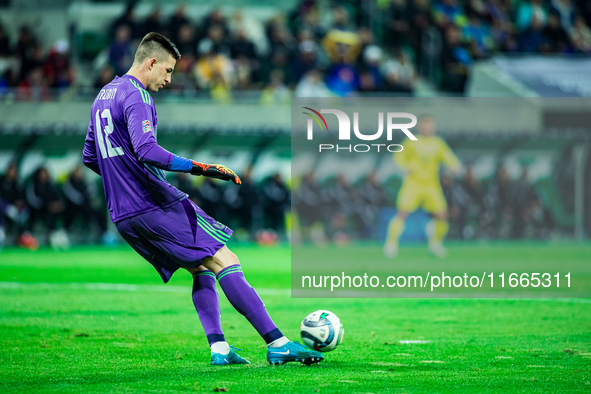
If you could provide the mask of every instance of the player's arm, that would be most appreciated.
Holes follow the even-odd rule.
[[[393,156],[394,162],[407,173],[411,173],[415,171],[417,166],[419,165],[416,159],[416,155],[415,151],[413,147],[413,143],[419,143],[417,142],[406,139],[402,144],[404,148],[402,152],[394,153]]]
[[[151,106],[141,102],[135,102],[125,108],[128,128],[130,134],[132,145],[139,161],[161,169],[170,171],[190,173],[194,175],[201,175],[224,180],[231,180],[237,184],[241,183],[237,175],[231,170],[224,166],[214,164],[210,165],[194,161],[174,154],[161,147],[157,143],[156,138],[152,129],[153,121]]]
[[[441,145],[440,149],[441,155],[441,162],[449,168],[454,174],[458,174],[461,170],[462,166],[460,161],[457,157],[445,142],[441,139]]]
[[[91,120],[88,127],[87,134],[83,151],[83,161],[84,165],[99,175],[101,175],[96,152],[95,135],[93,126]]]

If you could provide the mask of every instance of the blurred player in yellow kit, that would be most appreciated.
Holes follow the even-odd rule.
[[[443,194],[439,179],[439,170],[441,162],[457,175],[461,169],[461,163],[442,138],[435,136],[436,126],[434,119],[429,116],[424,116],[418,121],[419,136],[417,141],[406,140],[403,144],[404,148],[402,152],[394,154],[394,160],[406,173],[396,201],[397,214],[389,223],[387,238],[383,248],[385,256],[392,258],[398,254],[399,239],[404,229],[406,220],[409,214],[421,207],[432,215],[432,219],[427,225],[428,246],[430,251],[438,257],[445,257],[446,251],[442,242],[448,230],[449,226],[447,219],[447,203]]]

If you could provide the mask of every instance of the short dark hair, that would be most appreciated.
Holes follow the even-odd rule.
[[[136,51],[134,61],[135,64],[140,64],[148,58],[152,56],[162,59],[162,57],[169,53],[175,60],[181,59],[181,55],[175,44],[171,42],[168,38],[161,34],[154,32],[150,32],[144,36]]]

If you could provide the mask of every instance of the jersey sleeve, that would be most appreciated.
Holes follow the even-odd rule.
[[[192,168],[192,161],[172,153],[161,147],[157,143],[153,128],[155,122],[154,115],[155,111],[152,105],[148,104],[144,101],[146,97],[139,90],[130,94],[126,101],[124,112],[131,143],[134,151],[139,161],[164,170],[183,172],[189,172]]]
[[[85,166],[89,168],[96,173],[100,175],[100,171],[96,152],[95,135],[94,129],[91,121],[90,120],[87,132],[83,153],[83,162]]]
[[[458,158],[444,141],[440,139],[440,148],[441,162],[449,168],[454,171],[459,170],[461,166],[461,164]]]

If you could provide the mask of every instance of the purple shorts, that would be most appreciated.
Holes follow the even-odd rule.
[[[169,207],[148,212],[122,220],[115,225],[122,236],[132,247],[136,251],[155,267],[165,283],[169,281],[173,273],[181,267],[194,268],[202,264],[204,258],[212,256],[225,245],[232,234],[232,230],[209,216],[205,212],[189,199],[184,199]]]

